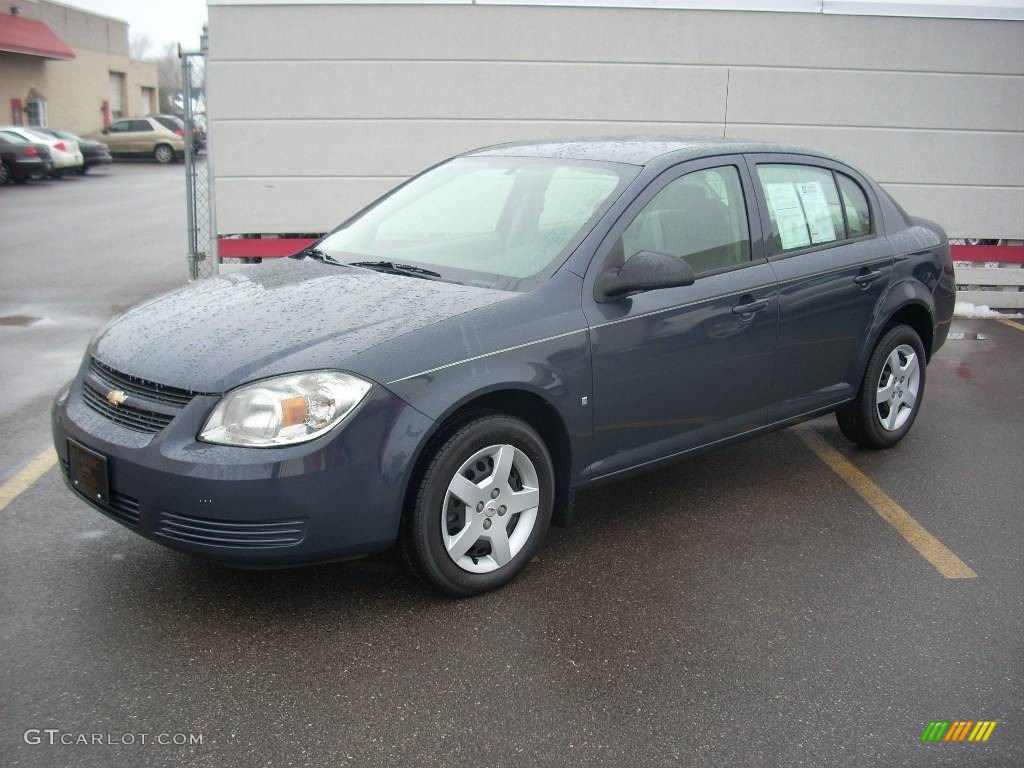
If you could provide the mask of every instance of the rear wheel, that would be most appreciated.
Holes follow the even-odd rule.
[[[878,342],[870,360],[856,400],[836,412],[837,420],[843,434],[854,443],[869,448],[886,448],[896,444],[909,432],[923,401],[926,373],[926,360],[923,346],[917,333],[910,326],[899,325],[888,330]]]
[[[451,596],[461,597],[482,593],[507,583],[527,565],[545,536],[550,523],[554,493],[554,472],[549,454],[540,436],[526,423],[505,415],[486,415],[463,425],[437,445],[416,488],[411,491],[415,496],[403,522],[402,540],[404,553],[414,572],[425,582]]]
[[[154,150],[154,157],[157,162],[161,164],[166,164],[171,163],[174,159],[174,150],[170,145],[164,144],[160,144]]]

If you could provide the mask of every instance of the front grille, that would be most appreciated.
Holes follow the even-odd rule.
[[[83,400],[88,407],[120,425],[133,430],[150,434],[158,432],[173,420],[173,415],[150,410],[130,403],[114,406],[107,402],[105,393],[95,390],[88,380],[82,390]]]
[[[287,520],[267,522],[239,522],[199,518],[167,512],[162,512],[156,533],[167,538],[206,546],[257,549],[292,546],[301,542],[304,536],[305,520]]]
[[[109,385],[109,389],[119,389],[130,395],[134,395],[149,401],[166,404],[181,409],[188,405],[194,396],[199,393],[160,384],[123,373],[115,370],[93,358],[90,361],[90,373],[105,384]]]
[[[106,505],[90,498],[91,502],[97,504],[107,512],[124,523],[131,525],[137,525],[140,517],[140,503],[138,499],[111,489],[110,494],[110,503]],[[62,457],[61,462],[61,468],[65,476],[70,476],[69,461]],[[86,497],[76,490],[82,497]]]

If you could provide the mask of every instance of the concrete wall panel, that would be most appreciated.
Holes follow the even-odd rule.
[[[233,86],[214,90],[218,120],[268,118],[291,119],[368,117],[385,118],[513,118],[596,120],[658,120],[670,115],[676,119],[696,121],[721,120],[725,111],[726,70],[719,68],[610,65],[606,64],[490,63],[469,65],[459,62],[233,62],[217,64],[217,78]]]
[[[443,59],[504,61],[513,60],[640,62],[921,71],[1024,74],[1024,46],[1020,46],[1020,23],[999,21],[826,15],[817,14],[605,8],[417,5],[291,5],[210,8],[210,29],[213,56],[218,60]]]
[[[723,11],[543,6],[293,4],[210,7],[209,103],[217,161],[218,229],[222,233],[323,231],[399,179],[458,151],[507,140],[623,133],[732,136],[789,142],[823,149],[858,165],[891,188],[910,211],[942,222],[953,236],[1024,238],[1024,22]]]

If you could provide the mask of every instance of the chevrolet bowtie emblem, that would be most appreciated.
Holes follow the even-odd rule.
[[[124,391],[115,389],[110,391],[106,394],[106,398],[107,402],[114,406],[118,406],[122,404],[127,400],[127,396]]]

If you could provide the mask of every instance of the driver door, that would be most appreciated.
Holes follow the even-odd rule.
[[[591,264],[587,285],[592,287],[597,275],[610,266],[620,266],[638,251],[653,250],[687,260],[697,279],[693,285],[653,290],[614,300],[604,300],[586,288],[584,302],[592,344],[594,449],[591,477],[602,477],[688,451],[765,425],[771,390],[779,312],[778,285],[762,251],[758,214],[750,178],[742,156],[724,156],[686,163],[664,172],[642,192],[607,235]]]
[[[108,144],[110,150],[113,154],[122,155],[131,153],[130,140],[131,135],[130,130],[132,121],[128,120],[123,120],[112,123],[104,133],[103,141]]]

